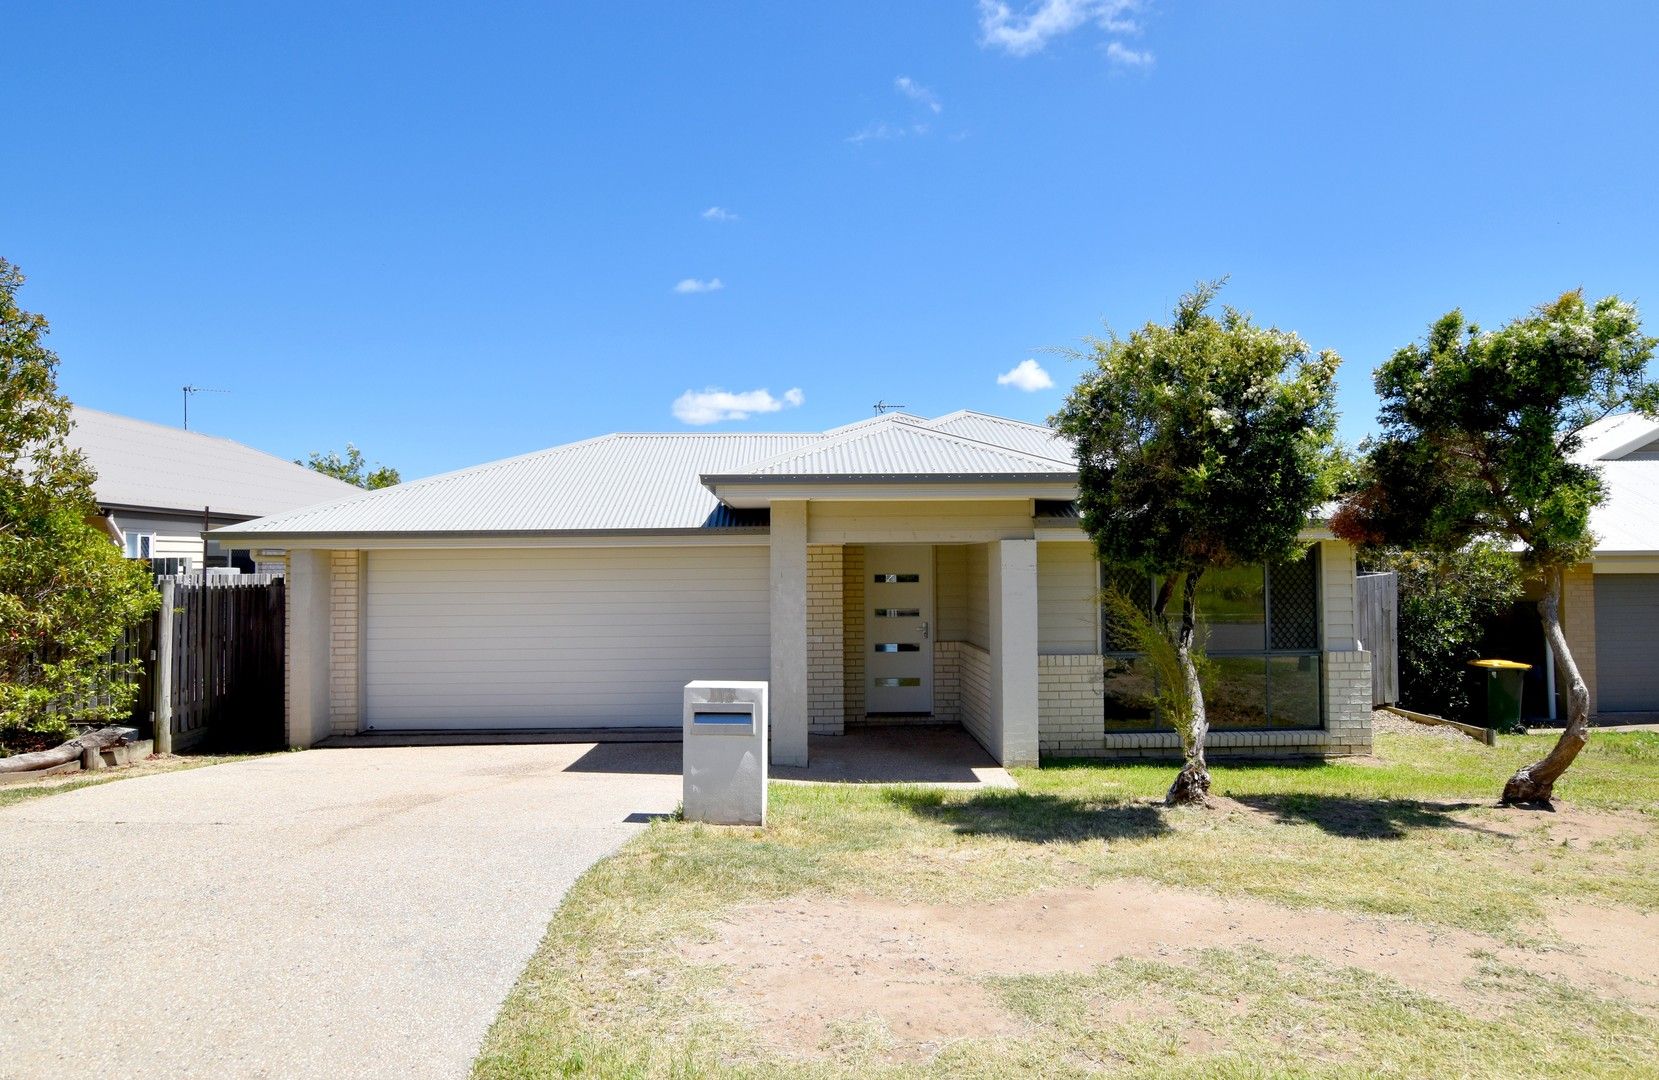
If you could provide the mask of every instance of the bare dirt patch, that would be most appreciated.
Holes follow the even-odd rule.
[[[1567,846],[1581,851],[1603,841],[1616,841],[1647,835],[1654,830],[1650,819],[1638,814],[1588,810],[1557,802],[1552,810],[1517,808],[1460,811],[1452,814],[1454,820],[1480,830],[1499,835]]]
[[[748,906],[734,912],[712,940],[685,946],[689,960],[723,965],[730,973],[716,1000],[759,1022],[769,1042],[786,1051],[813,1055],[826,1047],[826,1032],[845,1023],[877,1021],[893,1034],[895,1056],[914,1057],[955,1039],[1013,1034],[1023,1027],[979,982],[984,976],[1084,972],[1127,956],[1184,963],[1194,948],[1249,946],[1369,970],[1473,1012],[1488,1009],[1487,994],[1467,983],[1491,959],[1568,982],[1646,1009],[1659,1005],[1659,919],[1636,912],[1585,911],[1556,925],[1569,949],[1543,951],[1518,949],[1483,935],[1400,920],[1289,908],[1251,899],[1232,899],[1126,879],[1098,887],[1043,891],[995,903],[968,905],[908,905],[870,898],[806,898]]]

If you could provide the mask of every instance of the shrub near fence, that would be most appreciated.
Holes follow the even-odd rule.
[[[153,658],[156,748],[160,752],[182,752],[210,738],[217,747],[251,750],[277,749],[284,743],[284,588],[282,580],[262,575],[213,578],[164,577],[157,581],[163,595],[163,609],[158,614]]]

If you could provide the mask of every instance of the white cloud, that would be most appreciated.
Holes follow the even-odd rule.
[[[895,79],[895,86],[900,93],[925,107],[935,114],[941,113],[943,109],[942,104],[935,93],[929,89],[920,85],[907,76],[901,76]]]
[[[1009,371],[998,376],[996,381],[1000,385],[1011,385],[1023,391],[1032,392],[1053,387],[1054,383],[1048,372],[1034,359],[1029,358],[1022,361]]]
[[[1108,60],[1117,66],[1138,69],[1151,68],[1155,59],[1151,51],[1130,49],[1117,41],[1111,41],[1105,49]]]
[[[981,41],[984,46],[1000,48],[1016,56],[1027,56],[1042,51],[1052,39],[1071,33],[1090,21],[1109,34],[1138,34],[1140,27],[1135,17],[1144,8],[1144,0],[1035,0],[1016,11],[1004,0],[979,0]]]
[[[721,290],[725,287],[723,282],[720,278],[716,277],[706,280],[689,278],[679,281],[673,288],[674,292],[680,294],[694,294],[707,293]]]
[[[777,412],[789,407],[798,407],[804,403],[804,392],[799,388],[790,388],[779,399],[763,388],[744,392],[730,392],[713,387],[700,391],[688,390],[673,402],[672,413],[681,422],[692,425],[704,425],[729,420],[746,420],[752,415]]]
[[[711,206],[701,213],[701,218],[708,221],[719,222],[729,222],[738,220],[739,215],[720,206]]]
[[[902,138],[906,135],[906,129],[882,121],[872,123],[844,140],[849,143],[858,144],[870,141],[887,141]]]

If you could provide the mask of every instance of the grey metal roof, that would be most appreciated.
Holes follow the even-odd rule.
[[[1045,426],[967,410],[963,410],[924,422],[926,427],[1052,459],[1075,462],[1075,455],[1070,443]]]
[[[1659,551],[1659,460],[1607,460],[1600,463],[1606,497],[1603,503],[1591,511],[1590,528],[1596,539],[1595,554],[1651,554]]]
[[[764,523],[764,517],[725,508],[698,480],[703,471],[736,468],[745,462],[793,449],[823,438],[816,434],[691,433],[687,434],[614,434],[528,454],[232,527],[224,531],[241,535],[315,535],[410,533],[505,533],[620,532],[752,527]]]
[[[737,476],[773,482],[788,476],[857,475],[872,479],[892,475],[1013,479],[1024,475],[1064,481],[1076,473],[1071,462],[928,428],[921,418],[892,413],[821,433],[750,434],[733,433],[612,434],[312,506],[220,530],[223,534],[274,539],[394,535],[616,533],[754,528],[766,525],[766,512],[728,508],[703,484],[704,477]],[[1028,432],[987,426],[985,432],[1029,443]]]
[[[897,418],[885,418],[889,422],[862,426],[731,472],[705,474],[704,483],[772,481],[788,478],[929,478],[946,479],[1042,475],[1063,478],[1076,474],[1072,463],[956,435]]]
[[[204,507],[211,507],[214,515],[260,517],[362,492],[348,484],[231,440],[76,406],[68,444],[82,451],[97,473],[93,492],[101,505],[201,513]]]
[[[1580,462],[1618,460],[1635,451],[1641,450],[1659,436],[1659,420],[1652,420],[1635,413],[1623,413],[1605,417],[1588,426],[1580,434],[1581,448],[1573,457]]]

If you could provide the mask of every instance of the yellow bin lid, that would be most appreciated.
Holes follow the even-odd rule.
[[[1478,659],[1469,662],[1469,666],[1495,670],[1530,670],[1532,665],[1513,661],[1498,659]]]

